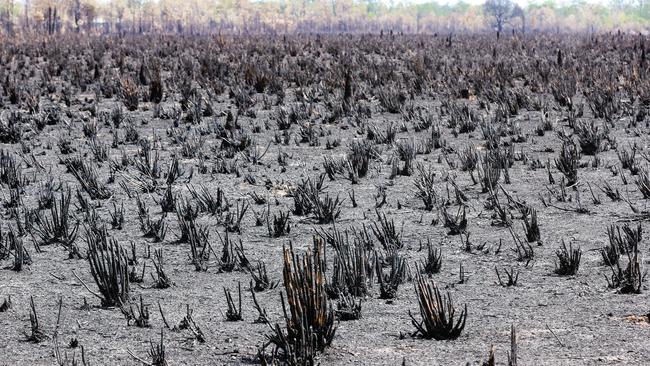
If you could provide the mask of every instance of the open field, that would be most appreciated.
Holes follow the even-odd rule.
[[[650,358],[650,305],[645,277],[648,249],[646,234],[650,200],[649,139],[650,76],[643,37],[625,34],[500,36],[477,35],[417,36],[381,35],[205,37],[195,36],[60,37],[18,41],[3,39],[0,51],[0,232],[0,364],[57,365],[369,364],[378,365],[578,365],[643,364]]]

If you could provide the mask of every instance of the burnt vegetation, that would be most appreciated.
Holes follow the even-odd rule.
[[[611,332],[641,348],[631,329],[616,324],[624,296],[645,296],[647,245],[643,227],[650,217],[650,154],[647,149],[650,82],[644,36],[635,34],[542,35],[449,35],[411,36],[388,32],[376,35],[188,36],[135,35],[96,37],[66,34],[45,42],[29,38],[2,38],[0,57],[0,277],[0,318],[3,324],[27,330],[12,347],[41,360],[53,355],[29,343],[52,345],[60,365],[110,362],[88,327],[110,327],[120,348],[135,347],[146,337],[156,340],[130,356],[144,364],[251,362],[263,364],[315,365],[333,362],[387,363],[379,352],[361,355],[356,347],[397,348],[396,341],[420,351],[440,345],[446,351],[419,362],[453,364],[450,354],[471,347],[484,356],[486,334],[504,333],[493,314],[507,314],[517,321],[526,344],[546,333],[563,348],[547,350],[576,355],[550,327],[588,306],[611,314],[611,324],[590,324],[583,332]],[[549,291],[563,307],[542,320],[528,304]],[[57,337],[72,337],[82,359],[69,359],[59,348]],[[510,364],[517,364],[516,337],[512,326]],[[57,316],[51,311],[60,295],[64,298]],[[226,341],[233,352],[214,354]],[[65,315],[78,319],[78,325],[58,320]],[[25,282],[34,287],[27,292],[16,290]],[[167,323],[178,315],[179,325]]]

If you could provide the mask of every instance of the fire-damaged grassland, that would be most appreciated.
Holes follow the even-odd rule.
[[[383,35],[189,36],[136,35],[99,37],[70,34],[44,39],[3,40],[0,62],[0,363],[39,365],[379,364],[396,365],[480,365],[641,364],[649,360],[650,310],[646,277],[650,188],[649,116],[650,70],[643,36],[620,33],[581,35]]]

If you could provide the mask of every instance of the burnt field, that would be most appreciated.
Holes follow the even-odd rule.
[[[0,364],[59,365],[358,364],[487,365],[640,364],[649,359],[650,313],[646,277],[650,184],[649,120],[650,78],[643,37],[637,35],[425,36],[384,36],[297,36],[203,37],[159,36],[103,37],[66,36],[44,39],[2,40],[0,75],[0,228]]]

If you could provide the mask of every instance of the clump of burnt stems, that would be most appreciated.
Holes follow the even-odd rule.
[[[416,178],[414,179],[414,183],[416,190],[416,196],[422,200],[426,211],[432,211],[438,202],[438,196],[435,189],[435,180],[436,174],[430,166],[426,168],[422,165],[418,165]]]
[[[498,284],[503,287],[507,287],[516,286],[518,282],[520,272],[515,270],[514,268],[504,268],[501,273],[495,265],[495,271],[497,276]]]
[[[277,238],[288,235],[290,232],[290,219],[289,212],[280,212],[279,215],[273,214],[273,219],[271,220],[268,213],[266,216],[268,232],[270,237]]]
[[[112,195],[111,191],[108,189],[104,183],[100,181],[97,169],[89,162],[83,162],[77,165],[66,162],[66,166],[76,179],[84,190],[92,199],[96,200],[100,199],[101,200],[110,198]]]
[[[283,260],[284,265],[283,272],[286,301],[283,293],[281,293],[282,308],[286,325],[284,331],[277,323],[273,328],[273,333],[268,336],[268,341],[264,348],[273,345],[275,349],[274,354],[280,351],[280,356],[285,363],[296,365],[313,364],[316,356],[332,344],[336,331],[334,310],[325,290],[325,277],[323,265],[323,250],[324,243],[322,239],[314,237],[314,247],[301,256],[295,254],[292,245],[284,248]],[[266,357],[262,350],[260,357]]]
[[[378,280],[380,287],[380,299],[392,299],[397,298],[399,286],[407,280],[410,276],[410,272],[407,259],[401,256],[398,253],[394,252],[387,258],[385,258],[388,262],[390,269],[387,274],[382,271],[382,261],[376,257],[375,264]]]
[[[465,326],[467,318],[467,305],[456,315],[457,310],[454,306],[450,294],[442,295],[435,284],[431,282],[427,282],[424,277],[418,276],[415,281],[415,290],[418,301],[421,320],[417,320],[413,314],[409,311],[412,323],[416,330],[412,336],[420,336],[425,339],[446,340],[455,339],[460,336]]]
[[[575,275],[579,268],[582,255],[582,252],[580,248],[573,248],[572,242],[567,249],[566,243],[562,239],[560,249],[556,251],[557,259],[555,273],[562,276],[571,275]]]
[[[580,153],[576,145],[571,141],[564,141],[562,145],[560,155],[555,161],[555,167],[565,176],[567,186],[574,186],[578,181],[578,172],[580,157]]]
[[[627,224],[621,227],[613,225],[608,228],[607,232],[609,240],[609,245],[601,249],[601,254],[605,264],[609,266],[611,271],[611,275],[606,277],[608,287],[614,289],[619,293],[624,294],[640,294],[643,289],[643,283],[645,280],[645,274],[640,257],[639,245],[642,240],[642,227],[640,223],[636,228],[632,228]],[[620,258],[623,254],[626,258],[628,263],[622,267]]]
[[[71,192],[69,188],[61,193],[59,196],[52,196],[52,204],[49,211],[49,215],[40,212],[36,213],[34,231],[39,240],[39,245],[45,245],[57,243],[61,244],[65,246],[72,245],[76,239],[79,225],[79,223],[73,223],[71,219],[70,209],[71,199]]]
[[[108,307],[115,306],[122,306],[128,303],[129,299],[130,287],[128,264],[128,258],[125,251],[118,243],[115,239],[107,237],[105,233],[101,234],[94,234],[87,230],[88,258],[91,274],[98,288],[99,292],[92,291],[82,280],[77,277],[89,292],[100,299],[102,306]]]
[[[393,250],[400,249],[404,246],[401,238],[403,230],[403,225],[399,230],[392,218],[389,220],[384,213],[380,213],[377,209],[376,214],[378,219],[372,223],[371,228],[374,235],[386,251],[387,250]]]
[[[348,241],[348,236],[346,231],[345,239],[339,240],[335,246],[335,255],[332,273],[332,279],[329,285],[329,293],[331,298],[336,298],[348,294],[357,297],[364,297],[368,295],[369,287],[372,278],[373,268],[370,253],[365,246],[356,239],[352,242]]]
[[[442,267],[442,250],[434,248],[429,238],[427,238],[427,256],[422,264],[422,268],[421,272],[429,276],[430,277],[434,274],[439,273]]]
[[[231,290],[224,287],[224,294],[226,298],[228,308],[225,314],[226,320],[231,321],[243,321],[242,312],[242,304],[241,287],[241,283],[238,283],[238,300],[237,304],[233,299]]]

